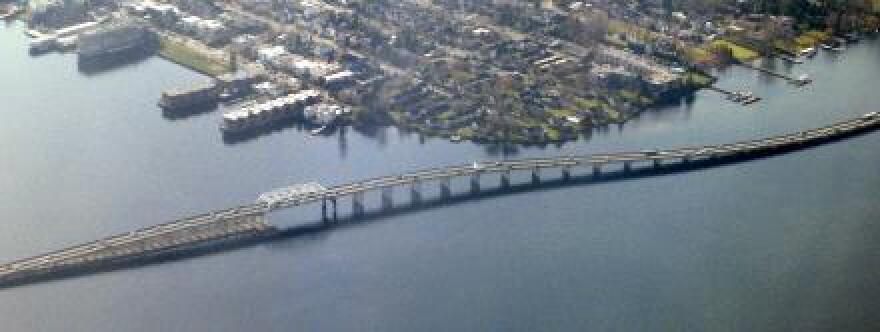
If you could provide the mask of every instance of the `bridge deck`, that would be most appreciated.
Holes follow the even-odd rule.
[[[402,174],[374,178],[291,196],[267,208],[273,210],[311,203],[327,199],[335,199],[374,190],[460,177],[476,176],[487,173],[504,173],[521,170],[537,170],[547,168],[568,168],[582,166],[602,166],[612,164],[628,164],[642,162],[671,162],[681,160],[692,160],[771,152],[777,150],[839,137],[859,130],[870,129],[880,125],[880,116],[872,113],[865,116],[836,123],[828,126],[766,138],[734,143],[664,150],[653,150],[607,154],[575,155],[552,158],[542,158],[476,163],[469,165],[461,165],[423,170]]]
[[[77,268],[100,265],[102,263],[146,256],[171,250],[179,249],[206,242],[251,235],[272,231],[274,227],[265,222],[261,209],[257,215],[249,208],[233,209],[198,216],[142,229],[67,248],[49,253],[0,265],[0,282],[11,282],[29,278],[42,276],[71,268]]]
[[[266,233],[275,229],[264,221],[264,215],[273,210],[360,194],[369,191],[407,185],[411,186],[430,181],[446,181],[458,177],[478,177],[483,174],[497,173],[504,174],[520,170],[538,171],[547,168],[600,167],[611,164],[622,164],[626,167],[633,163],[644,162],[660,163],[680,161],[684,162],[730,156],[766,153],[777,153],[783,149],[811,143],[818,143],[880,126],[880,115],[875,113],[814,129],[749,141],[675,149],[569,156],[485,162],[421,170],[403,174],[373,178],[327,188],[314,184],[289,187],[285,190],[277,190],[261,196],[257,203],[211,212],[110,237],[37,256],[0,265],[0,283],[13,282],[48,275],[73,268],[93,266],[125,259],[141,257],[215,240]]]

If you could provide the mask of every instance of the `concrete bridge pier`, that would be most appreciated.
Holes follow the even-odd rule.
[[[532,168],[531,175],[531,180],[533,184],[536,184],[540,183],[540,168],[534,167],[536,168]]]
[[[480,191],[480,175],[479,173],[475,173],[471,175],[470,184],[470,189],[472,193],[476,193]]]
[[[322,220],[325,221],[331,220],[328,217],[328,208],[327,204],[330,203],[332,212],[332,220],[337,220],[337,201],[335,196],[330,196],[322,198]]]
[[[562,171],[562,178],[564,181],[568,181],[570,179],[571,175],[571,170],[570,166],[564,166],[561,171]]]
[[[632,161],[624,161],[624,172],[630,172],[632,169]]]
[[[381,194],[382,208],[385,209],[391,208],[393,205],[393,187],[388,186],[390,187],[383,187],[381,190]]]
[[[352,194],[352,213],[355,215],[359,215],[363,213],[364,212],[363,199],[363,192],[357,192]]]
[[[662,159],[653,159],[653,165],[655,168],[660,167],[662,163]]]
[[[441,196],[445,198],[451,196],[451,192],[450,187],[451,178],[449,177],[444,177],[441,181],[440,185],[441,191]]]
[[[601,163],[593,163],[592,166],[592,170],[593,176],[597,176],[601,175],[601,171],[602,165]]]
[[[416,181],[411,184],[410,193],[412,203],[413,203],[417,204],[421,202],[421,183],[420,181]]]
[[[510,173],[511,173],[510,169],[507,169],[502,172],[501,173],[501,184],[502,188],[508,188],[510,185]]]

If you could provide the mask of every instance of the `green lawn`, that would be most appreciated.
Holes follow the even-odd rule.
[[[708,50],[702,47],[686,47],[686,55],[691,62],[698,63],[702,63],[711,62],[714,58],[714,57],[710,50]]]
[[[803,33],[801,36],[796,37],[794,41],[797,48],[802,49],[816,46],[820,42],[825,40],[829,38],[830,34],[823,31],[819,31],[814,30]]]
[[[685,74],[688,78],[687,80],[691,82],[698,87],[706,87],[710,86],[713,82],[712,81],[712,77],[703,74],[699,72],[694,71],[690,71]]]
[[[719,39],[712,42],[712,46],[724,45],[730,48],[733,52],[733,57],[740,61],[750,61],[760,57],[759,53],[753,50],[726,40]]]
[[[175,41],[162,37],[160,40],[160,55],[169,60],[197,71],[212,76],[216,76],[230,71],[231,69],[228,63],[213,59],[201,53],[182,42]]]
[[[556,117],[564,117],[576,115],[577,111],[576,109],[562,108],[558,109],[550,109],[546,112],[549,114]]]
[[[600,107],[602,106],[602,102],[596,99],[589,99],[577,97],[575,97],[573,101],[575,105],[581,109],[589,109],[595,107]]]

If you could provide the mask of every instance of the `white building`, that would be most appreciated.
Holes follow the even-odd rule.
[[[288,54],[283,46],[272,46],[262,48],[257,51],[257,57],[259,61],[265,64],[270,65],[277,66],[277,59],[282,56]]]

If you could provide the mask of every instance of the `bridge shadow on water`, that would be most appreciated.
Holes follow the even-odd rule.
[[[764,152],[684,162],[678,162],[652,166],[650,162],[628,169],[617,169],[605,171],[598,174],[573,174],[567,178],[559,176],[534,182],[511,183],[507,186],[501,186],[500,176],[497,186],[473,191],[451,193],[450,195],[433,197],[365,211],[358,213],[350,213],[331,220],[322,220],[318,208],[314,220],[270,232],[237,239],[228,239],[178,248],[165,252],[152,253],[148,256],[140,256],[115,262],[101,263],[97,266],[84,266],[34,277],[30,277],[25,280],[0,284],[0,289],[41,282],[64,279],[72,277],[177,261],[251,247],[300,239],[314,238],[331,231],[354,227],[363,226],[398,216],[436,209],[468,202],[475,202],[507,196],[568,188],[633,180],[705,170],[722,166],[734,166],[738,164],[772,157],[795,151],[808,149],[865,133],[867,129],[853,132],[849,134],[808,143]],[[348,200],[340,200],[340,205]],[[484,175],[484,179],[488,179],[489,175]]]

